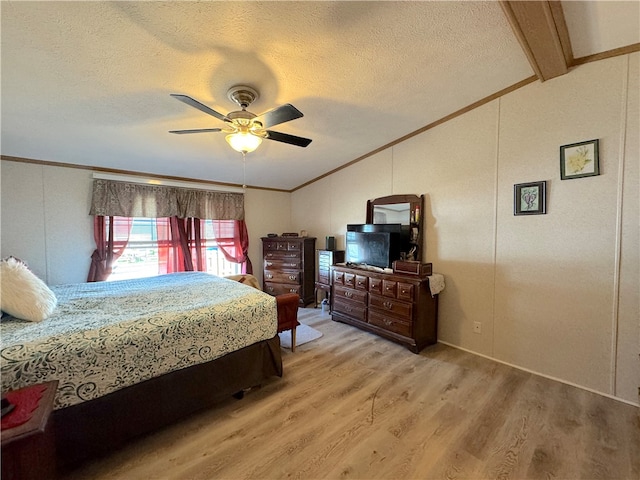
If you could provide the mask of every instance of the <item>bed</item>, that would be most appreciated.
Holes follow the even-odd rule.
[[[0,359],[3,392],[53,380],[59,381],[52,417],[55,427],[58,464],[64,468],[109,451],[134,437],[159,428],[214,403],[222,398],[260,384],[269,377],[283,375],[275,298],[241,283],[198,272],[184,272],[145,279],[65,285],[50,287],[57,299],[57,307],[47,319],[41,322],[30,322],[5,316],[0,323],[1,346]]]

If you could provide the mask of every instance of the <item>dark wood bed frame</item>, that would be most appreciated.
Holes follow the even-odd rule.
[[[272,338],[230,353],[213,361],[172,372],[120,390],[99,398],[54,411],[51,418],[54,423],[57,466],[59,472],[67,471],[90,459],[105,455],[135,438],[173,423],[187,416],[212,405],[224,398],[258,385],[272,376],[282,376],[282,362],[279,336]]]

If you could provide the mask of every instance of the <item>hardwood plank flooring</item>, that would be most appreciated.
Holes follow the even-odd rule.
[[[298,346],[295,353],[283,349],[284,376],[249,392],[243,400],[229,399],[216,407],[193,416],[180,423],[143,438],[108,456],[86,465],[67,476],[70,480],[99,479],[420,479],[442,478],[449,479],[640,479],[640,425],[638,408],[439,344],[429,347],[416,356],[404,347],[348,325],[337,323],[319,309],[300,309],[300,320],[324,333],[320,339]]]

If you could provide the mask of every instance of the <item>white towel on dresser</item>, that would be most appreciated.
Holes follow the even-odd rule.
[[[445,287],[445,283],[443,274],[433,273],[432,275],[428,276],[431,295],[434,296],[440,293]]]

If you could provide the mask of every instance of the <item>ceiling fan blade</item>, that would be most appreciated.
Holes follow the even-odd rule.
[[[297,108],[290,104],[285,104],[263,113],[255,118],[254,121],[258,121],[262,124],[263,128],[268,128],[283,123],[302,117],[304,116]]]
[[[267,130],[267,139],[273,140],[302,147],[307,147],[313,140],[296,136],[273,131]]]
[[[213,132],[219,132],[223,130],[219,128],[214,128],[212,129],[197,129],[179,130],[169,131],[169,133],[180,134],[202,133]]]
[[[228,122],[232,121],[226,116],[220,113],[203,104],[192,98],[188,96],[180,94],[171,94],[169,95],[180,101],[201,111],[205,113],[215,117],[223,121]]]

